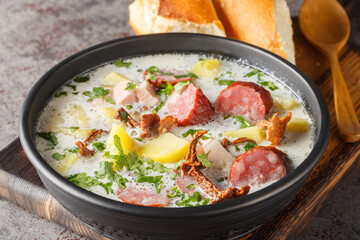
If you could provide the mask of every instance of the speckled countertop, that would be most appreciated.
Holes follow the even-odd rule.
[[[27,93],[31,87],[45,72],[59,61],[80,50],[101,42],[134,34],[128,24],[128,6],[131,0],[83,0],[79,1],[63,0],[0,0],[0,133],[0,150],[18,136],[17,124],[20,107]],[[344,181],[328,199],[317,215],[296,240],[319,239],[360,239],[360,171],[358,170],[351,177]],[[61,226],[60,226],[32,214],[0,198],[0,239],[85,239]]]

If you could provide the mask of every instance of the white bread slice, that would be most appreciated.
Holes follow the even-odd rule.
[[[294,44],[292,38],[293,32],[289,9],[285,0],[213,0],[218,15],[224,26],[228,37],[253,44],[266,49],[277,54],[295,64],[295,55]]]
[[[222,36],[226,36],[224,28],[217,15],[211,0],[135,0],[129,7],[129,13],[130,17],[129,21],[131,26],[136,34],[162,33],[167,32],[184,32],[201,33]]]

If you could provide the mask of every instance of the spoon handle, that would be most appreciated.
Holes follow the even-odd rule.
[[[351,98],[350,94],[340,68],[336,51],[332,51],[332,53],[328,55],[329,57],[333,79],[334,101],[336,118],[340,137],[343,141],[348,142],[355,142],[360,140],[360,126]]]

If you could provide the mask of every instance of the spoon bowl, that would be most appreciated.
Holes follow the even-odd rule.
[[[343,7],[335,0],[305,0],[299,12],[299,21],[300,27],[305,37],[327,57],[330,63],[333,78],[334,102],[337,125],[341,139],[346,142],[355,142],[360,140],[360,125],[352,102],[351,97],[340,69],[337,54],[345,45],[350,35],[350,21]]]

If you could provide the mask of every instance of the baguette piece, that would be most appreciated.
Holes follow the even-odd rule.
[[[211,0],[135,0],[129,7],[129,19],[130,25],[137,35],[142,34],[174,32],[184,32],[201,33],[222,36],[226,36],[224,28],[217,16],[216,12]]]
[[[266,49],[286,59],[295,64],[295,55],[294,44],[292,38],[293,32],[289,9],[285,0],[213,0],[217,13],[225,28],[227,36],[238,40],[253,44]]]

